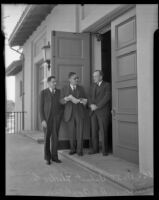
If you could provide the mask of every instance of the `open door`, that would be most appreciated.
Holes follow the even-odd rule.
[[[61,88],[63,85],[67,84],[68,76],[69,72],[74,71],[72,72],[76,72],[79,77],[79,83],[84,86],[84,87],[87,92],[90,85],[90,35],[87,33],[75,33],[65,32],[53,31],[52,34],[52,70],[54,75],[55,73],[58,82],[58,86]]]
[[[111,26],[111,33],[112,55],[112,112],[113,134],[113,154],[120,157],[132,162],[138,163],[138,122],[137,99],[137,69],[136,46],[136,24],[135,9],[133,9],[112,21]]]
[[[51,67],[52,65],[52,74],[56,76],[57,82],[57,87],[61,89],[64,85],[68,83],[68,75],[70,71],[77,73],[77,74],[79,78],[79,84],[83,86],[87,94],[90,86],[90,34],[88,33],[73,33],[67,32],[53,31],[51,40],[52,52]],[[68,141],[69,137],[68,137],[66,129],[65,124],[63,121],[60,128],[59,139],[65,141],[63,140]],[[89,123],[86,123],[87,124],[85,128],[84,135],[84,139],[89,139]],[[87,122],[88,118],[86,113],[86,122]],[[60,146],[60,148],[64,148],[64,146]],[[63,145],[65,145],[64,142]]]

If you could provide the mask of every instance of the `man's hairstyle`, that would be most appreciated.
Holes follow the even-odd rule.
[[[68,74],[68,78],[70,78],[75,75],[77,74],[75,72],[71,72]]]
[[[52,80],[50,79],[55,79],[55,76],[51,76],[47,78],[47,82],[50,82]]]
[[[103,78],[104,75],[102,71],[100,70],[96,70],[93,72],[99,72],[99,73]]]

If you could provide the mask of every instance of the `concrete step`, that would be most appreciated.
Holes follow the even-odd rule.
[[[101,176],[123,187],[129,191],[134,195],[142,194],[147,193],[152,195],[153,193],[153,178],[147,176],[140,173],[139,172],[138,166],[132,163],[126,161],[119,158],[115,157],[111,154],[107,156],[101,156],[103,155],[99,153],[97,154],[90,155],[86,152],[89,151],[85,149],[84,156],[78,156],[77,154],[71,155],[68,154],[69,150],[60,150],[59,153],[64,156],[82,166],[94,172],[99,174]]]
[[[133,194],[139,195],[144,193],[153,194],[153,178],[150,178],[152,177],[141,174],[139,171],[138,165],[126,161],[114,156],[111,154],[107,155],[109,156],[104,156],[103,157],[101,153],[90,155],[88,153],[88,149],[84,149],[84,155],[82,156],[78,156],[77,154],[71,155],[68,154],[69,150],[59,150],[58,152],[63,156],[86,168],[98,174],[123,187],[129,191]],[[39,131],[22,131],[21,134],[28,137],[39,143],[44,143],[44,133]]]

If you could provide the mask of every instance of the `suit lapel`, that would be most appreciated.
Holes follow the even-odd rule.
[[[98,85],[94,84],[93,89],[93,99],[95,99],[97,91],[97,86]]]
[[[51,105],[51,93],[48,87],[47,90],[47,94],[46,92],[47,96],[46,99],[47,97],[48,110],[49,110],[48,113],[49,111],[48,116],[50,115]]]
[[[80,88],[77,84],[76,89],[76,93],[78,99],[80,95]]]

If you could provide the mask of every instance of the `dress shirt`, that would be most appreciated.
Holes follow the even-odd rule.
[[[70,86],[73,92],[76,88],[76,86],[74,86],[70,84]]]
[[[97,85],[100,86],[102,82],[101,80],[100,83],[99,81]]]

